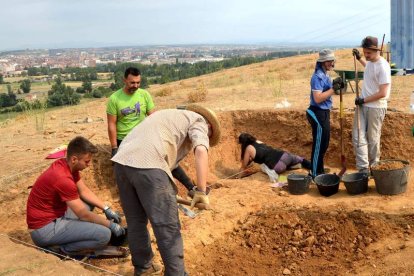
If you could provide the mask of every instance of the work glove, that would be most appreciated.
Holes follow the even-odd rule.
[[[121,223],[122,220],[119,213],[118,212],[114,212],[112,209],[107,206],[105,206],[103,212],[104,210],[105,215],[108,220],[111,220],[115,222],[116,223]]]
[[[355,105],[361,106],[361,105],[365,103],[364,98],[358,97],[357,97],[355,99]]]
[[[124,235],[125,235],[125,229],[118,224],[111,221],[109,227],[112,233],[117,237]]]
[[[354,48],[352,51],[353,56],[355,56],[357,60],[360,60],[361,59],[361,55],[358,49]]]
[[[197,186],[195,186],[190,190],[188,191],[187,196],[189,196],[189,197],[193,198],[195,193],[197,190]],[[206,191],[205,194],[208,195],[211,190],[211,188],[210,187],[206,187]]]
[[[338,77],[334,79],[332,83],[333,85],[333,89],[336,91],[340,90],[340,89],[345,87],[345,83],[343,81],[341,77]]]
[[[195,191],[193,198],[191,202],[191,208],[194,208],[195,204],[198,203],[202,203],[209,204],[209,199],[207,194],[206,196],[206,193],[196,190],[198,191]]]
[[[118,148],[112,148],[111,155],[111,157],[112,159],[117,152],[118,150]]]

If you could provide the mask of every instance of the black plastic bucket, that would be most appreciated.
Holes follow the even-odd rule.
[[[368,188],[368,175],[365,173],[349,173],[351,174],[346,174],[342,176],[342,181],[344,182],[346,189],[349,194],[354,195],[365,193],[367,192]]]
[[[337,193],[339,188],[340,178],[340,177],[335,174],[322,174],[315,177],[314,180],[318,188],[320,194],[327,197]]]
[[[288,189],[289,193],[295,195],[299,195],[307,193],[309,190],[309,186],[311,179],[311,177],[307,175],[293,173],[288,175],[287,179],[288,183]]]
[[[410,168],[410,164],[408,161],[396,159],[390,159],[388,160],[384,160],[374,163],[371,167],[371,173],[374,179],[377,192],[384,195],[394,195],[402,193],[406,191],[408,181],[409,177]],[[393,162],[395,161],[400,162],[404,164],[404,167],[402,169],[384,170],[376,170],[374,166],[389,162]]]

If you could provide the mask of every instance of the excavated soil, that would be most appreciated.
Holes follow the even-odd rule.
[[[395,217],[374,213],[367,214],[359,210],[348,211],[342,210],[324,211],[318,208],[292,208],[280,206],[265,209],[249,215],[242,221],[238,220],[238,225],[222,239],[218,240],[203,250],[203,260],[197,263],[198,270],[211,271],[211,275],[280,275],[284,274],[305,275],[340,275],[345,273],[352,274],[357,273],[359,267],[377,262],[381,259],[382,255],[370,249],[380,241],[394,235],[402,244],[398,249],[405,249],[404,241],[412,236],[411,227],[413,223],[412,217],[399,216]]]
[[[223,129],[222,143],[210,150],[210,171],[208,180],[212,190],[210,197],[212,210],[199,212],[194,220],[180,214],[185,248],[186,268],[191,275],[310,275],[376,274],[381,275],[385,271],[391,275],[399,271],[409,274],[414,272],[412,263],[403,263],[398,258],[408,255],[414,257],[414,245],[411,241],[411,228],[414,224],[412,176],[406,193],[393,197],[381,196],[375,192],[375,183],[370,179],[368,193],[357,196],[349,196],[342,184],[337,194],[328,198],[320,196],[316,186],[312,183],[308,194],[297,196],[289,195],[285,188],[272,188],[267,176],[256,166],[251,176],[241,179],[227,178],[238,171],[240,150],[236,140],[240,132],[252,133],[266,143],[303,156],[310,156],[311,132],[303,111],[288,110],[284,111],[260,110],[256,111],[232,111],[218,113]],[[31,185],[39,174],[33,173],[9,188],[7,193],[1,195],[0,210],[8,210],[0,213],[0,224],[5,234],[21,242],[32,244],[25,223],[25,206]],[[104,139],[97,138],[98,154],[94,157],[92,166],[82,173],[83,179],[97,195],[116,209],[121,210],[117,188],[113,175],[113,168],[110,159],[109,146]],[[387,115],[382,138],[383,156],[412,161],[413,141],[408,136],[410,121],[408,114],[397,113]],[[340,154],[338,114],[333,112],[331,143],[326,158],[326,164],[334,172],[340,172]],[[123,275],[131,275],[132,267],[130,257],[122,259],[88,260],[89,264]],[[351,137],[352,114],[347,114],[345,121],[345,143],[347,150],[345,154],[348,165],[348,171],[352,171],[353,155]],[[194,178],[193,156],[189,155],[181,164]],[[20,265],[12,275],[23,275],[27,273],[38,273],[36,266],[28,266],[22,270]],[[85,274],[104,272],[86,266]],[[177,182],[180,195],[186,197],[186,190]],[[26,254],[34,250],[30,247],[19,245]],[[93,128],[104,128],[103,122]],[[300,168],[294,173],[307,173]],[[156,250],[156,242],[153,237],[152,242]],[[161,261],[157,252],[156,261]],[[387,130],[392,125],[392,132]],[[393,263],[398,259],[398,266]]]
[[[403,162],[397,161],[388,161],[390,162],[386,162],[372,166],[372,169],[375,170],[386,171],[391,170],[395,170],[402,169],[406,166]]]

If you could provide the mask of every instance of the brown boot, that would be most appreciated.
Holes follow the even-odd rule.
[[[160,275],[162,272],[163,268],[160,264],[152,263],[151,267],[141,272],[138,272],[135,268],[134,275],[134,276],[138,276],[153,275]]]

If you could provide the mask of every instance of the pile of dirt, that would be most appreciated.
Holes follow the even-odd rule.
[[[239,221],[239,225],[230,233],[210,246],[204,248],[202,261],[196,265],[198,271],[211,271],[213,275],[275,275],[279,274],[312,275],[342,275],[346,272],[355,273],[356,266],[364,263],[375,257],[380,257],[377,252],[368,250],[369,246],[398,233],[401,238],[407,238],[411,233],[411,227],[407,225],[407,218],[399,219],[377,214],[368,214],[358,210],[347,212],[343,210],[324,211],[317,208],[288,208],[272,207],[252,214],[243,221]],[[409,223],[413,223],[412,219]]]

